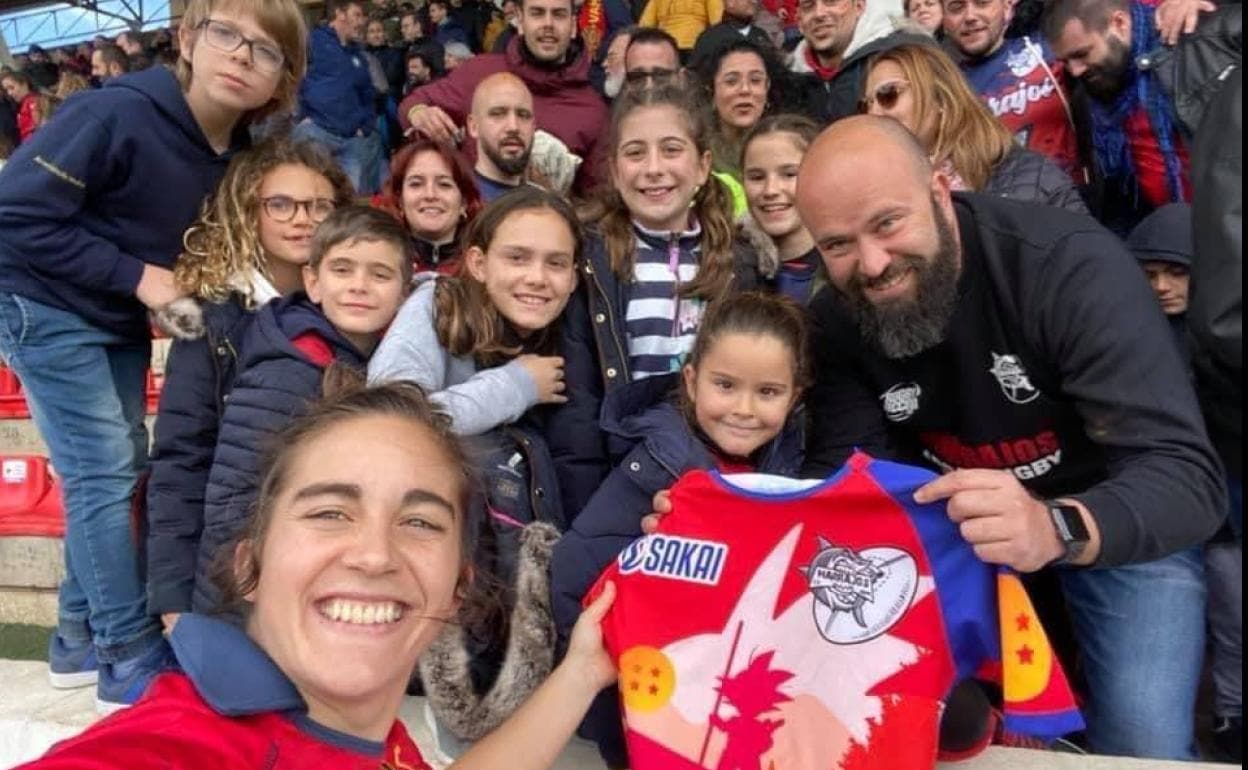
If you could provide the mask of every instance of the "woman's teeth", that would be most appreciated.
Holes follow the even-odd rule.
[[[341,599],[333,599],[322,603],[318,609],[327,618],[334,621],[358,625],[371,625],[397,622],[403,616],[403,607],[395,602],[363,602]]]

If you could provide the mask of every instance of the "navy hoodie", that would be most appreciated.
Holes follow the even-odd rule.
[[[175,76],[163,68],[155,67],[112,80],[101,90],[79,93],[66,101],[51,120],[22,145],[0,173],[0,290],[78,314],[94,325],[137,339],[148,335],[146,312],[134,295],[145,263],[170,268],[182,249],[183,232],[193,222],[206,195],[213,191],[226,169],[233,151],[220,154],[214,151],[191,112]],[[246,127],[238,127],[231,149],[246,145]]]
[[[245,333],[236,378],[222,418],[218,440],[204,498],[204,524],[198,552],[192,607],[197,612],[216,611],[219,595],[210,578],[220,548],[232,540],[245,523],[255,500],[260,458],[274,436],[322,395],[321,385],[326,363],[314,360],[295,340],[313,335],[336,361],[363,369],[367,358],[333,327],[320,309],[301,292],[273,301],[259,310]]]
[[[342,44],[334,30],[325,24],[313,29],[310,35],[307,73],[302,83],[299,96],[300,110],[303,118],[309,118],[319,127],[339,137],[352,137],[362,130],[366,133],[371,133],[376,114],[374,103],[375,94],[363,48],[356,43]]]

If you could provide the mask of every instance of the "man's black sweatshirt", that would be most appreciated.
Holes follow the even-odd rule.
[[[1223,473],[1208,440],[1193,391],[1156,301],[1136,263],[1119,240],[1092,220],[1054,208],[971,194],[957,194],[955,207],[962,257],[956,308],[943,343],[909,359],[889,359],[863,341],[836,288],[830,287],[814,300],[816,383],[809,397],[808,470],[821,475],[840,465],[855,447],[883,456],[932,465],[938,469],[989,468],[1011,471],[1037,497],[1074,497],[1090,509],[1103,539],[1097,566],[1150,561],[1203,541],[1216,531],[1226,509]]]

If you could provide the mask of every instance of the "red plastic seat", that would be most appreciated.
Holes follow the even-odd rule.
[[[0,536],[24,536],[63,537],[65,528],[64,507],[60,484],[52,474],[47,458],[33,455],[0,455]]]
[[[20,382],[14,372],[5,366],[0,365],[0,419],[23,419],[29,417],[29,409],[26,403]]]

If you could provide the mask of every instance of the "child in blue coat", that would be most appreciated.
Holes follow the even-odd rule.
[[[146,493],[147,608],[169,631],[178,614],[190,610],[198,546],[203,524],[205,491],[227,398],[233,386],[244,335],[260,307],[278,297],[290,295],[303,288],[302,269],[309,259],[315,229],[336,207],[350,204],[355,194],[348,179],[328,155],[309,143],[274,137],[234,157],[218,190],[184,238],[184,249],[173,269],[176,283],[192,297],[171,307],[161,316],[176,338],[169,353],[149,461],[150,472]]]
[[[602,423],[609,440],[634,443],[621,462],[609,475],[556,546],[552,560],[552,608],[561,639],[566,639],[581,609],[581,599],[605,567],[633,540],[642,535],[641,518],[650,512],[654,494],[671,486],[685,471],[713,467],[725,472],[755,472],[796,476],[802,463],[802,432],[795,411],[809,378],[805,311],[790,297],[749,291],[722,299],[706,312],[688,360],[680,373],[636,381],[609,393],[604,401]],[[581,733],[599,742],[604,758],[614,767],[625,761],[615,691],[597,699]],[[672,403],[671,389],[679,389],[679,403]]]
[[[220,598],[213,578],[222,546],[232,541],[252,514],[260,455],[272,437],[322,395],[322,379],[332,363],[362,370],[403,300],[412,277],[408,235],[391,215],[362,205],[337,208],[317,229],[309,262],[304,268],[305,291],[274,301],[260,310],[245,335],[237,377],[222,418],[217,445],[205,495],[204,526],[199,546],[192,597],[192,610],[203,613],[217,611]]]

